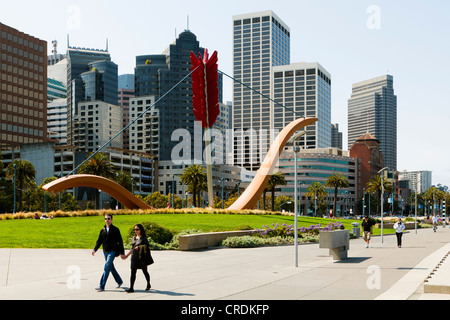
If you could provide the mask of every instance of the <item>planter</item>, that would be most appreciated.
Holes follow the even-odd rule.
[[[324,249],[329,249],[330,254],[334,260],[343,260],[348,258],[349,243],[350,235],[349,230],[338,230],[334,231],[321,231],[320,234],[319,244],[319,248]]]

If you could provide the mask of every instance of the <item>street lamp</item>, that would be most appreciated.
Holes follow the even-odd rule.
[[[363,217],[365,217],[365,194],[366,196],[365,190],[366,190],[364,187],[363,192]]]
[[[384,203],[384,174],[381,173],[388,169],[388,167],[385,167],[378,172],[379,175],[380,173],[381,181],[381,242],[384,243],[383,234],[383,215],[384,207],[383,209]]]
[[[15,215],[16,211],[16,173],[17,165],[15,162],[13,166],[14,170],[14,205],[13,212]]]
[[[222,205],[222,209],[224,209],[224,179],[222,176],[221,179],[220,179],[222,183],[221,198]]]
[[[294,193],[294,204],[295,210],[294,208],[295,222],[295,267],[298,267],[298,198],[297,194],[298,164],[298,153],[300,152],[300,148],[296,143],[298,139],[302,136],[306,134],[306,133],[307,132],[303,131],[294,136],[294,137],[290,139],[290,143],[292,140],[293,146],[293,150],[295,154],[295,170]],[[300,198],[301,196],[301,189],[300,191]]]

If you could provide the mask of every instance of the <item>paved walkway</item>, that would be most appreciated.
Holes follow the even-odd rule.
[[[138,271],[134,294],[128,294],[123,290],[128,288],[130,271],[129,260],[116,259],[115,264],[124,281],[123,287],[116,290],[114,280],[110,275],[105,292],[96,292],[102,272],[104,260],[101,250],[93,257],[90,250],[56,250],[0,249],[0,300],[176,300],[180,301],[211,300],[237,301],[254,300],[430,300],[450,300],[450,294],[425,293],[426,290],[446,289],[450,288],[450,262],[446,258],[450,251],[450,229],[439,228],[437,234],[430,229],[411,231],[404,235],[404,248],[397,248],[395,236],[384,236],[381,244],[381,237],[374,237],[368,250],[361,239],[350,240],[349,260],[334,262],[326,250],[320,249],[318,244],[299,245],[299,267],[295,268],[294,255],[294,246],[268,247],[251,249],[234,249],[220,248],[191,252],[153,252],[155,263],[150,269],[152,289],[149,293],[145,291],[144,275]]]

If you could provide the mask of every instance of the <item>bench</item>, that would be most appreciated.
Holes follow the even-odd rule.
[[[214,247],[218,246],[221,242],[229,237],[237,237],[251,235],[256,232],[253,230],[249,230],[247,231],[234,231],[228,232],[208,233],[198,234],[184,235],[179,237],[179,247],[180,251],[188,251],[201,249],[205,249],[210,247]]]

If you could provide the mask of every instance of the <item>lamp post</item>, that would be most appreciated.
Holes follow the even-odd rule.
[[[58,193],[59,197],[59,209],[61,212],[61,191]],[[62,175],[58,174],[56,175],[59,180],[61,177],[61,176]]]
[[[293,149],[295,156],[295,167],[294,190],[294,209],[295,221],[294,225],[295,229],[295,267],[298,267],[298,197],[297,193],[298,165],[298,153],[300,152],[300,148],[301,147],[297,146],[296,141],[302,136],[306,134],[305,130],[301,132],[296,135],[291,139],[293,143]],[[299,195],[301,199],[301,189]]]
[[[238,197],[240,197],[240,186],[241,182],[240,181],[237,183],[238,189]]]
[[[365,190],[366,190],[364,187],[363,192],[363,217],[365,217],[365,193],[366,195]]]
[[[181,203],[182,203],[181,206],[183,210],[184,207],[184,202],[183,198],[184,192],[184,186],[182,182],[181,181],[179,182],[182,188]],[[187,207],[187,202],[186,205]]]
[[[384,207],[383,209],[384,203],[384,174],[382,174],[384,171],[388,169],[388,167],[385,167],[378,172],[379,175],[380,173],[381,181],[381,243],[384,243],[383,234],[383,215]]]
[[[16,211],[16,173],[17,165],[15,162],[13,166],[14,170],[14,203],[13,212],[15,215]]]
[[[225,178],[221,177],[222,187],[221,193],[221,197],[222,209],[224,209],[224,179]]]

